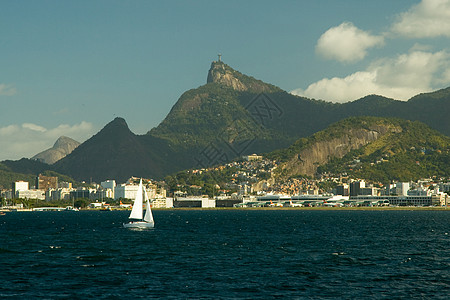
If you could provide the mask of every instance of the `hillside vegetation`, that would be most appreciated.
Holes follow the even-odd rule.
[[[409,181],[432,176],[445,177],[450,177],[450,138],[445,136],[421,122],[390,118],[364,117],[352,117],[333,124],[328,128],[309,137],[300,139],[288,148],[275,151],[267,154],[267,158],[281,162],[276,174],[279,179],[284,179],[301,175],[314,176],[320,176],[325,174],[329,176],[347,176],[387,183],[391,180]]]
[[[401,129],[401,131],[395,132],[391,132],[381,137],[375,141],[360,148],[351,151],[340,159],[331,159],[328,163],[323,165],[318,168],[318,173],[343,174],[347,174],[352,177],[359,178],[366,178],[375,181],[387,183],[393,180],[404,181],[416,180],[420,178],[427,178],[436,176],[438,178],[450,178],[450,138],[441,134],[422,123],[417,121],[413,122],[404,120],[396,120],[395,122]]]
[[[117,118],[108,124],[98,133],[52,166],[54,170],[62,174],[66,174],[80,181],[94,181],[98,182],[109,179],[123,181],[132,176],[136,176],[158,179],[185,169],[217,165],[251,153],[266,153],[285,148],[289,149],[273,154],[286,163],[291,162],[283,171],[287,174],[303,171],[312,175],[326,158],[323,154],[334,150],[321,151],[320,144],[316,143],[320,157],[299,169],[292,157],[312,140],[306,138],[311,136],[318,141],[327,137],[314,134],[343,119],[359,116],[390,117],[422,122],[446,135],[450,135],[450,123],[448,119],[450,112],[450,88],[418,95],[407,101],[400,101],[376,95],[372,95],[344,104],[333,103],[296,96],[288,93],[275,86],[239,72],[222,62],[212,62],[206,84],[183,93],[164,120],[157,126],[144,135],[137,135],[130,131],[124,119]],[[348,143],[347,139],[352,138],[351,133],[343,137],[337,128],[331,133],[322,133],[336,136],[334,148],[342,144],[350,144],[350,148],[337,149],[340,157],[355,149],[356,145],[364,145],[379,137],[381,131],[361,128],[358,132],[354,132],[356,138],[360,142]]]

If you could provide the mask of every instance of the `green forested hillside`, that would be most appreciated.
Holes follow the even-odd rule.
[[[436,176],[438,178],[442,177],[446,178],[450,178],[450,138],[439,133],[421,122],[395,119],[397,120],[392,120],[393,124],[402,128],[401,132],[392,132],[367,145],[350,152],[341,159],[333,159],[328,163],[318,168],[318,173],[347,174],[352,177],[359,178],[363,178],[385,183],[393,180],[406,181]]]

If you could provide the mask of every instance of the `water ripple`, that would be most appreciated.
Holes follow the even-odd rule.
[[[112,299],[135,298],[164,298],[168,299],[199,298],[230,299],[305,298],[318,299],[341,298],[423,298],[446,299],[450,281],[450,254],[448,228],[450,213],[439,211],[426,211],[422,212],[398,211],[373,212],[367,211],[177,211],[155,211],[156,228],[146,231],[129,231],[120,226],[127,217],[126,212],[82,212],[71,214],[50,212],[10,213],[2,218],[0,230],[0,249],[2,268],[0,275],[0,298],[87,298]]]

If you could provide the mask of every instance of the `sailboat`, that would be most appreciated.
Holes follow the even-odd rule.
[[[145,188],[142,184],[142,180],[141,178],[135,200],[133,206],[132,210],[129,217],[129,222],[122,225],[126,228],[138,228],[142,229],[149,228],[154,228],[154,222],[149,200]],[[146,207],[145,214],[144,216],[143,206],[144,200]]]

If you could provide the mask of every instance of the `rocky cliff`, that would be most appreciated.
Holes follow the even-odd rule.
[[[71,153],[75,149],[80,145],[80,143],[70,138],[65,136],[61,136],[55,143],[52,148],[48,149],[33,156],[32,159],[40,161],[49,164],[53,164]]]
[[[248,91],[254,93],[268,92],[272,92],[281,91],[280,89],[270,84],[261,81],[249,76],[243,74],[233,69],[224,63],[220,61],[213,61],[207,77],[207,83],[217,83],[221,85],[229,87],[237,91]]]
[[[311,176],[315,175],[318,167],[326,163],[332,158],[341,158],[349,152],[367,145],[388,134],[402,132],[402,127],[387,123],[381,124],[365,124],[364,128],[343,128],[342,131],[329,134],[327,138],[322,138],[318,135],[312,137],[306,144],[297,154],[292,156],[288,161],[281,165],[280,170],[283,178],[299,174]]]

